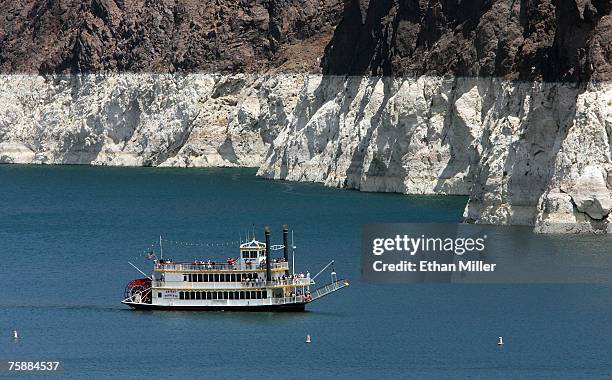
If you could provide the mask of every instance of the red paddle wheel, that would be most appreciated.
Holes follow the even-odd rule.
[[[139,279],[136,279],[127,284],[124,293],[124,298],[127,299],[135,300],[137,295],[140,295],[142,303],[151,303],[151,294],[150,290],[151,286],[151,280],[148,278],[143,278]]]

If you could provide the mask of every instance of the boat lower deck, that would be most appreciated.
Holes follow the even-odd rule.
[[[135,309],[142,310],[173,310],[196,311],[242,311],[265,312],[304,312],[306,303],[298,303],[269,305],[238,305],[234,306],[224,305],[161,305],[142,303],[123,302],[127,305]]]

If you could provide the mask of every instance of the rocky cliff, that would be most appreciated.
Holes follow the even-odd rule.
[[[182,167],[237,166],[257,167],[261,164],[271,143],[282,127],[286,126],[305,79],[301,75],[193,74],[180,75],[164,74],[80,74],[67,76],[7,75],[0,76],[0,163],[71,164],[84,164],[134,166],[178,166]]]
[[[0,4],[0,70],[4,73],[54,74],[61,73],[114,73],[118,72],[145,73],[241,73],[274,69],[284,71],[318,71],[318,60],[338,21],[342,7],[341,0],[128,0],[2,0]]]
[[[612,137],[611,86],[607,83],[591,83],[585,88],[572,84],[509,81],[497,78],[455,78],[425,77],[402,79],[383,77],[329,77],[313,76],[308,78],[290,124],[280,133],[258,174],[273,178],[321,182],[327,185],[371,191],[388,191],[412,194],[458,194],[471,196],[464,214],[467,221],[480,223],[534,225],[542,232],[609,231],[612,188],[611,141]]]
[[[96,0],[89,2],[50,1],[21,1],[0,8],[0,126],[0,162],[173,166],[257,166],[261,176],[290,180],[316,181],[332,186],[416,194],[469,194],[464,217],[468,222],[533,225],[538,232],[612,232],[612,22],[610,1],[580,0],[569,1],[481,0],[470,1],[422,0],[333,1],[329,0],[210,1],[205,8],[191,1],[128,1]]]

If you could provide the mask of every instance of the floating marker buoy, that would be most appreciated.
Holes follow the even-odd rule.
[[[13,337],[14,339],[18,339],[19,338],[17,330],[14,330],[13,333]]]
[[[305,343],[311,343],[311,337],[308,333],[306,337]]]
[[[504,345],[503,339],[500,335],[500,337],[498,337],[498,340],[497,345],[500,346]]]

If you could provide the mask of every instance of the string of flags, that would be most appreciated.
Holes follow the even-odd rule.
[[[223,242],[212,243],[192,242],[187,242],[179,241],[164,239],[162,237],[162,242],[164,242],[182,246],[190,246],[213,247],[235,246],[239,246],[241,243],[237,241]]]
[[[220,242],[212,242],[208,243],[200,242],[189,242],[179,241],[161,238],[161,242],[173,244],[180,246],[186,246],[209,247],[231,247],[240,246],[243,242],[238,241]],[[150,253],[156,248],[159,247],[159,242],[154,242],[142,252],[146,255]],[[279,250],[284,248],[284,245],[271,245],[270,248],[272,250]]]

